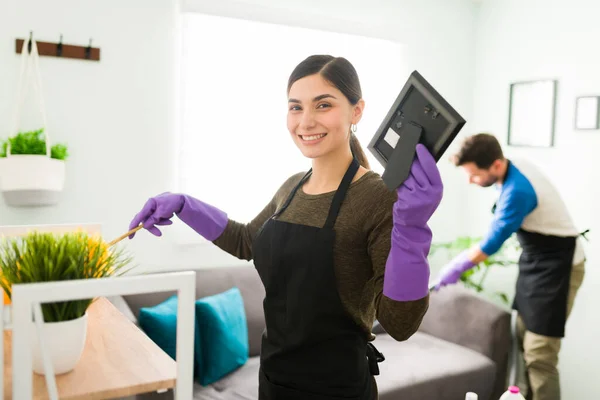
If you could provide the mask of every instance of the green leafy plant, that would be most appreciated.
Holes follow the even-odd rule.
[[[36,155],[46,155],[46,141],[44,135],[43,137],[44,128],[41,129],[27,132],[20,132],[15,136],[3,141],[0,150],[0,157],[6,157],[8,144],[10,141],[10,151],[11,155],[23,154]],[[51,158],[62,160],[66,160],[68,156],[68,150],[66,144],[54,144],[51,148]]]
[[[461,282],[467,287],[479,292],[485,292],[497,297],[505,304],[510,304],[510,301],[506,293],[497,291],[493,292],[487,290],[484,284],[489,272],[491,268],[508,267],[515,267],[518,263],[518,252],[520,247],[514,235],[505,242],[500,250],[476,266],[462,274],[460,278]],[[450,242],[440,243],[433,243],[431,247],[430,257],[442,250],[446,251],[449,259],[452,259],[460,253],[471,248],[480,242],[482,238],[478,237],[461,236]]]
[[[110,249],[104,241],[98,236],[91,236],[84,232],[71,232],[63,234],[31,232],[27,236],[3,238],[0,244],[0,284],[10,299],[12,295],[11,288],[13,284],[101,278],[120,275],[126,272],[124,268],[131,262],[131,258],[121,249]],[[71,320],[83,316],[94,299],[70,301],[42,304],[42,309],[45,322],[54,322]]]

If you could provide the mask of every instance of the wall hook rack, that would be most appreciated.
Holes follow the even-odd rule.
[[[100,48],[96,47],[92,47],[92,39],[89,40],[89,44],[85,46],[72,45],[63,43],[63,35],[61,34],[58,42],[47,42],[37,41],[38,52],[40,56],[46,56],[62,58],[67,58],[94,61],[100,61]],[[21,39],[17,38],[15,42],[15,50],[17,54],[21,53],[24,41],[27,40],[27,51],[31,52],[31,41],[33,37],[33,33],[30,31],[29,39]]]

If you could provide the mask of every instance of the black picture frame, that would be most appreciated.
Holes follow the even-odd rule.
[[[507,144],[514,147],[554,147],[555,143],[556,104],[558,84],[557,79],[543,79],[537,80],[514,82],[510,84]]]
[[[409,77],[368,145],[368,149],[385,169],[382,178],[390,190],[394,190],[402,184],[407,177],[415,155],[416,145],[420,143],[425,144],[437,163],[464,125],[466,121],[432,85],[417,71],[413,71]]]
[[[588,96],[579,96],[576,98],[574,124],[574,130],[596,130],[600,129],[600,95],[590,95]]]

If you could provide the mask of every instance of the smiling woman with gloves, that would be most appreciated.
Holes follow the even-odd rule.
[[[427,223],[441,201],[443,186],[435,161],[423,145],[419,145],[409,178],[396,191],[390,192],[378,174],[370,170],[365,156],[354,134],[364,108],[358,75],[347,59],[328,56],[311,56],[301,62],[291,74],[288,84],[288,131],[303,155],[312,160],[312,170],[291,177],[283,184],[266,207],[248,225],[229,220],[225,212],[188,195],[167,193],[151,198],[131,222],[131,228],[142,223],[152,233],[161,236],[157,226],[170,224],[174,214],[199,234],[225,251],[239,258],[253,261],[266,290],[264,305],[266,330],[263,336],[259,377],[259,399],[369,400],[378,398],[374,377],[377,372],[378,353],[370,343],[374,338],[370,330],[376,318],[395,340],[406,340],[417,330],[428,307],[429,266],[427,261],[432,235]]]

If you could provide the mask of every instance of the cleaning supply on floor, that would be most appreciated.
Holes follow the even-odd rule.
[[[466,395],[465,400],[478,400],[478,395],[476,393],[472,392],[467,392]]]
[[[520,391],[519,387],[515,386],[509,386],[508,390],[501,396],[499,400],[525,400],[525,398],[520,392]]]

